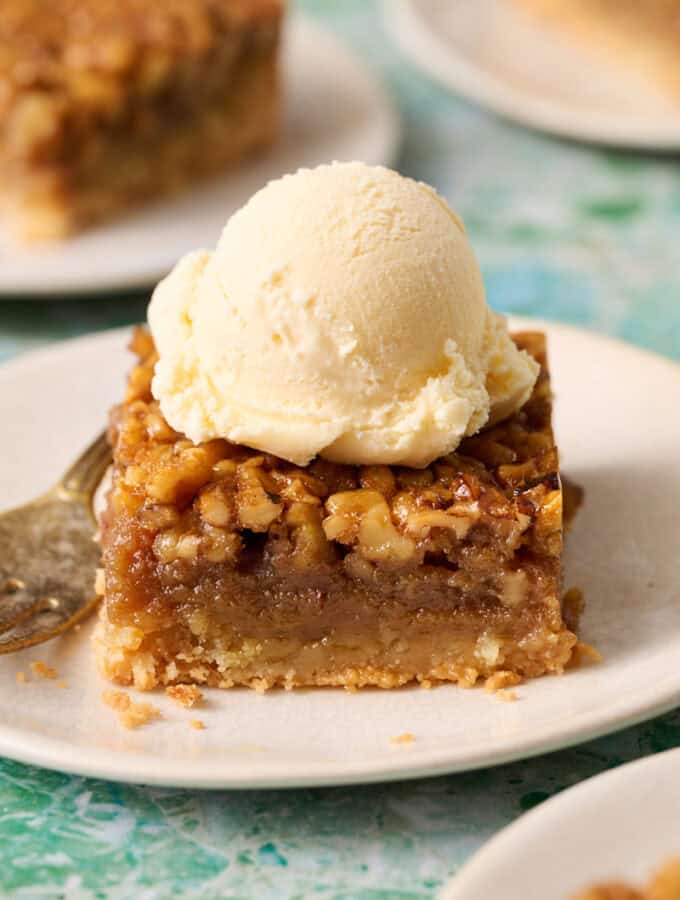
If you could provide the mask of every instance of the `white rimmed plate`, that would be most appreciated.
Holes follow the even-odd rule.
[[[488,900],[498,896],[498,886],[503,885],[502,900],[524,900],[528,897],[539,897],[543,900],[564,900],[595,882],[626,881],[633,885],[642,885],[667,859],[680,857],[680,750],[676,749],[625,765],[585,781],[542,804],[499,833],[476,854],[441,892],[438,900]]]
[[[181,255],[197,247],[213,247],[229,215],[269,180],[298,168],[335,160],[359,159],[372,164],[390,163],[396,151],[399,135],[398,119],[391,101],[374,75],[330,34],[303,18],[294,15],[285,33],[283,63],[285,113],[283,132],[278,142],[269,151],[220,178],[214,179],[169,201],[155,203],[61,243],[22,248],[13,245],[0,233],[0,295],[53,297],[88,292],[122,290],[152,285],[167,273]]]
[[[612,145],[671,151],[680,149],[680,104],[619,67],[613,69],[560,34],[557,30],[531,20],[508,0],[406,0],[396,3],[385,0],[382,8],[400,46],[419,66],[459,94],[523,124],[570,138]]]
[[[680,366],[603,337],[555,324],[537,323],[547,329],[557,399],[556,419],[565,470],[585,486],[587,499],[568,543],[566,583],[583,587],[587,601],[581,636],[604,652],[604,663],[520,686],[516,703],[502,703],[483,691],[448,687],[351,694],[332,690],[270,693],[262,696],[246,690],[210,691],[205,709],[184,712],[159,695],[152,698],[164,711],[165,719],[133,732],[123,732],[99,698],[104,687],[92,664],[87,629],[25,653],[0,658],[0,753],[25,761],[111,779],[212,788],[335,784],[420,776],[481,767],[548,751],[623,727],[674,707],[680,700],[680,668],[672,662],[680,656],[680,578],[677,567],[680,479],[677,457],[680,440]],[[120,397],[128,360],[125,331],[113,331],[53,346],[0,367],[0,422],[4,423],[0,468],[0,496],[4,505],[17,504],[46,488],[102,424],[107,408]],[[51,680],[17,686],[14,674],[38,658],[55,667],[70,687],[60,691]],[[205,731],[191,731],[187,721],[195,717],[205,720]],[[416,737],[412,743],[394,744],[390,739],[407,732]],[[528,320],[515,320],[512,327],[528,327]]]

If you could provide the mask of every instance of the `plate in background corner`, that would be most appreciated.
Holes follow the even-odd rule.
[[[569,537],[566,558],[566,584],[582,586],[587,597],[581,636],[604,652],[603,664],[520,685],[517,703],[502,703],[483,691],[444,686],[432,689],[368,690],[353,695],[339,690],[276,691],[263,696],[244,689],[206,691],[207,703],[200,713],[207,729],[198,732],[187,727],[191,712],[179,710],[162,694],[151,694],[165,719],[133,732],[123,731],[100,699],[105,685],[96,674],[87,634],[91,625],[29,651],[0,658],[0,754],[28,763],[112,780],[201,788],[294,787],[384,781],[474,769],[558,749],[633,724],[675,707],[680,701],[680,667],[668,663],[680,657],[680,581],[676,564],[680,483],[677,449],[680,444],[680,366],[627,345],[565,326],[516,318],[510,327],[546,329],[556,396],[556,427],[565,470],[586,488],[586,500]],[[100,428],[110,405],[119,400],[130,359],[125,350],[129,333],[125,328],[51,346],[0,366],[0,421],[11,424],[11,437],[0,448],[0,496],[5,506],[17,505],[46,489]],[[38,658],[53,666],[70,687],[60,691],[51,680],[17,686],[14,674]],[[390,739],[408,732],[416,737],[412,743],[394,744]],[[654,421],[654,437],[635,423]]]
[[[214,246],[228,217],[268,181],[300,167],[309,167],[334,160],[361,160],[371,164],[389,164],[395,158],[401,129],[395,107],[374,73],[330,33],[304,18],[294,14],[285,29],[282,54],[284,89],[284,120],[282,136],[272,148],[228,173],[182,193],[175,198],[150,203],[119,218],[86,231],[63,242],[25,248],[10,244],[0,231],[0,299],[52,298],[136,289],[153,285],[168,272],[182,255],[197,248]]]
[[[384,15],[400,47],[417,65],[459,95],[519,123],[568,138],[613,146],[670,152],[680,150],[680,103],[632,74],[610,66],[550,26],[534,21],[507,0],[399,0],[383,0]]]
[[[542,803],[496,835],[476,853],[438,895],[438,900],[489,900],[497,895],[498,884],[503,884],[503,900],[525,900],[529,897],[539,897],[543,900],[565,900],[594,883],[625,881],[640,887],[670,858],[680,858],[680,748],[632,762],[584,781]]]

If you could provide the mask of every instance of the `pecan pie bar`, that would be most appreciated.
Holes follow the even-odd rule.
[[[518,5],[533,15],[580,41],[584,47],[590,47],[617,67],[626,67],[651,81],[680,99],[680,9],[676,0],[512,0]]]
[[[563,536],[563,494],[551,424],[551,394],[542,333],[516,334],[513,339],[542,365],[531,399],[513,417],[463,442],[457,451],[421,470],[398,467],[339,465],[316,459],[306,468],[220,439],[196,446],[169,428],[149,390],[157,353],[148,332],[138,330],[132,343],[140,361],[131,374],[124,403],[113,411],[114,480],[102,522],[104,603],[94,641],[100,672],[114,681],[143,689],[177,683],[256,687],[322,685],[395,687],[410,682],[454,681],[466,685],[503,670],[529,677],[562,672],[576,643],[570,612],[561,602],[561,560]]]
[[[21,239],[56,239],[147,199],[168,194],[201,177],[217,173],[273,139],[277,130],[279,104],[277,53],[282,0],[89,0],[4,0],[0,17],[0,183],[3,213],[12,232]]]

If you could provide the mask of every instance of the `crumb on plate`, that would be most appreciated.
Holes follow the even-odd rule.
[[[415,735],[409,732],[405,732],[397,736],[390,738],[390,743],[395,744],[408,744],[412,743],[416,740]]]
[[[55,680],[58,677],[57,672],[53,667],[51,667],[42,661],[35,661],[30,663],[31,670],[34,675],[39,678]]]
[[[194,719],[189,722],[191,728],[195,730],[205,730],[205,725],[203,721],[199,719]]]
[[[105,690],[102,695],[103,702],[117,713],[120,724],[127,729],[132,729],[161,717],[161,711],[150,703],[135,703],[126,692],[114,690]]]
[[[494,696],[499,700],[505,702],[514,702],[518,700],[518,694],[513,690],[501,689],[494,692]]]
[[[27,680],[26,675],[24,671],[16,671],[16,683],[21,685],[22,684],[26,684]]]
[[[593,646],[585,642],[579,641],[574,648],[570,659],[567,668],[572,669],[598,664],[602,662],[603,658],[602,654]]]
[[[187,685],[181,684],[166,687],[165,693],[168,697],[183,707],[188,708],[192,707],[200,703],[203,699],[203,692],[195,685]]]
[[[522,676],[515,672],[507,670],[500,670],[488,677],[485,681],[484,686],[486,691],[490,693],[499,693],[507,688],[515,686],[523,682]]]

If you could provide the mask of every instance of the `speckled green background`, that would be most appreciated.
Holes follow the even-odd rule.
[[[1,897],[128,898],[306,898],[376,900],[427,898],[491,835],[529,808],[568,786],[620,763],[680,744],[680,710],[641,726],[565,752],[477,773],[384,786],[279,792],[203,793],[124,786],[66,776],[0,760],[0,893]],[[384,31],[375,3],[310,0],[300,4],[338,30],[381,71],[400,108],[406,133],[398,167],[437,186],[463,215],[485,271],[490,303],[500,310],[558,319],[619,336],[679,359],[680,355],[680,177],[677,160],[587,148],[528,132],[460,102],[416,71],[397,51]],[[0,359],[48,341],[143,318],[146,297],[126,297],[30,304],[0,302]]]

